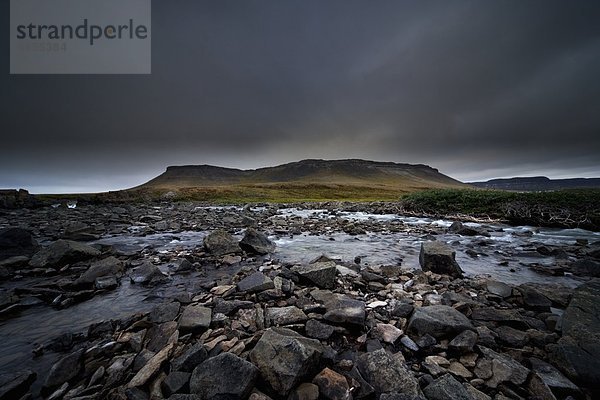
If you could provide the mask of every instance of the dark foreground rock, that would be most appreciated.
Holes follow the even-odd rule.
[[[474,327],[467,317],[452,307],[441,305],[422,307],[415,310],[408,324],[408,331],[413,332],[419,336],[428,334],[436,338],[451,336],[461,333],[466,330],[474,330]]]
[[[266,254],[271,253],[275,250],[275,244],[270,240],[267,237],[263,232],[259,232],[252,228],[248,228],[245,232],[244,236],[240,242],[239,241],[239,246],[245,251],[252,254],[257,254],[262,255]]]
[[[30,231],[22,228],[6,228],[0,230],[0,261],[15,256],[32,256],[38,246]]]
[[[422,243],[419,259],[421,267],[424,271],[430,271],[441,274],[445,274],[450,276],[459,278],[463,276],[463,272],[455,259],[456,252],[444,243],[436,241]]]
[[[252,364],[230,353],[224,353],[215,357],[208,359],[196,367],[193,372],[190,379],[190,387],[191,393],[196,394],[198,398],[204,400],[217,399],[243,399],[247,398],[255,383],[258,373],[258,369]]]
[[[93,247],[83,243],[65,240],[59,240],[35,253],[30,262],[31,266],[36,268],[55,267],[59,267],[68,263],[86,260],[100,255],[100,251]]]
[[[29,388],[36,378],[36,374],[29,370],[0,375],[0,400],[8,400],[17,399],[24,395],[29,389]]]

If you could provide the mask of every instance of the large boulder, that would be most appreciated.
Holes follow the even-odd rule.
[[[36,373],[29,370],[23,370],[25,371],[13,372],[0,375],[0,400],[18,399],[26,393],[33,382],[35,381]]]
[[[290,390],[309,376],[318,371],[320,359],[324,348],[318,340],[306,338],[291,330],[283,328],[271,328],[266,330],[251,352],[249,357],[252,363],[257,366],[263,379],[268,383],[275,392],[282,396],[286,396]]]
[[[90,266],[75,282],[76,284],[83,285],[90,285],[94,283],[97,278],[103,277],[109,275],[122,275],[124,268],[123,262],[112,256],[111,256],[95,262],[90,265]]]
[[[63,240],[59,240],[35,253],[30,261],[30,266],[37,268],[56,267],[60,267],[66,264],[86,260],[98,256],[102,253],[97,249],[89,245],[73,241]]]
[[[439,338],[456,335],[466,330],[474,330],[473,326],[467,317],[452,307],[443,305],[436,305],[416,308],[408,323],[408,331],[417,335],[422,336],[428,334],[436,338]]]
[[[307,265],[300,265],[294,266],[291,270],[297,274],[301,278],[323,289],[333,289],[335,285],[336,267],[336,263],[332,261],[326,262],[318,262]]]
[[[378,394],[398,392],[407,394],[413,396],[418,396],[420,392],[418,381],[407,367],[395,358],[389,355],[385,349],[380,349],[373,352],[361,354],[358,360],[358,368],[362,376],[373,388]]]
[[[7,228],[0,230],[0,261],[15,256],[31,256],[36,250],[38,246],[37,242],[33,238],[31,232],[25,229],[19,228]]]
[[[448,275],[457,278],[463,277],[463,272],[455,259],[456,253],[447,244],[436,241],[431,241],[422,243],[419,257],[419,261],[422,269],[425,271],[431,271],[435,273]]]
[[[275,326],[282,325],[286,325],[305,322],[309,319],[304,312],[299,308],[295,306],[288,306],[286,307],[270,307],[266,309],[265,318],[268,324]]]
[[[190,331],[195,332],[205,329],[209,327],[211,322],[212,313],[211,309],[198,305],[190,305],[185,308],[179,320],[179,330],[188,332]]]
[[[498,353],[490,349],[480,345],[479,349],[483,356],[483,360],[487,360],[491,362],[491,366],[492,376],[485,381],[487,386],[495,389],[502,383],[509,382],[517,386],[523,385],[526,381],[529,375],[529,370],[511,357],[505,354]]]
[[[204,238],[203,245],[206,251],[213,255],[218,256],[222,256],[228,254],[238,253],[242,251],[236,239],[228,232],[222,229],[219,229],[212,232]]]
[[[199,365],[195,368],[190,379],[190,390],[192,394],[196,394],[199,400],[210,399],[220,400],[237,399],[247,399],[250,393],[258,376],[258,369],[252,364],[230,353],[223,353],[215,357],[210,358]]]
[[[272,280],[261,272],[256,272],[251,275],[241,280],[237,285],[238,290],[244,292],[257,292],[265,290],[273,289],[275,287],[273,280]]]
[[[556,345],[550,345],[550,351],[551,361],[565,373],[572,380],[585,386],[596,386],[600,380],[600,280],[595,279],[577,288],[574,292],[572,300],[563,315],[562,326],[563,335]]]
[[[264,233],[259,232],[252,228],[248,228],[245,232],[244,236],[239,243],[239,245],[242,249],[248,253],[262,255],[272,253],[275,249],[275,244],[270,240],[267,237]]]
[[[84,353],[84,349],[80,349],[64,357],[54,364],[50,370],[47,376],[43,386],[48,389],[60,386],[64,383],[69,381],[78,375],[82,368],[82,357]]]

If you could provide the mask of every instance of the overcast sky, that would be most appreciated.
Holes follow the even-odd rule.
[[[515,176],[600,177],[600,1],[503,0],[487,1],[405,1],[297,0],[181,1],[154,0],[152,6],[152,74],[147,76],[76,75],[66,76],[9,76],[9,37],[2,39],[0,188],[26,188],[33,192],[103,191],[135,186],[163,172],[167,165],[206,164],[253,169],[308,158],[354,158],[427,164],[452,177],[466,181]],[[1,2],[2,32],[9,32],[9,1]]]

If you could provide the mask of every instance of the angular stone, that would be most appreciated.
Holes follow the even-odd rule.
[[[478,339],[478,334],[470,330],[465,330],[457,335],[449,344],[449,348],[460,353],[464,353],[471,352]]]
[[[344,376],[328,368],[324,368],[320,373],[316,375],[312,382],[318,386],[320,396],[326,399],[335,400],[346,400],[352,397],[348,383]]]
[[[466,379],[470,379],[473,375],[468,369],[459,362],[455,361],[451,362],[448,368],[448,371],[454,375]]]
[[[422,243],[419,258],[420,265],[423,271],[431,271],[435,273],[449,275],[456,278],[459,278],[463,276],[463,271],[455,260],[456,252],[444,243],[436,241],[431,241]]]
[[[181,372],[175,371],[169,374],[161,384],[162,391],[168,396],[178,393],[186,392],[189,387],[189,381],[192,373]]]
[[[188,331],[196,332],[209,327],[211,322],[212,314],[211,309],[204,307],[200,305],[192,305],[185,307],[179,320],[179,329],[185,332],[190,332]]]
[[[27,392],[29,388],[36,378],[36,373],[29,370],[25,370],[17,372],[4,374],[0,375],[0,400],[18,399]]]
[[[257,292],[272,289],[274,288],[274,284],[272,280],[261,272],[256,272],[251,275],[241,280],[237,285],[238,290],[244,292]]]
[[[222,256],[227,254],[240,253],[241,249],[237,241],[231,234],[224,230],[219,229],[212,232],[204,238],[203,245],[207,252],[215,256]]]
[[[551,394],[561,398],[568,396],[580,397],[580,390],[577,386],[551,365],[543,361],[536,358],[529,358],[533,375],[529,385],[535,387],[535,391],[542,398],[547,397]]]
[[[57,387],[69,381],[77,376],[81,370],[82,366],[82,357],[85,350],[80,349],[64,357],[53,365],[44,383],[44,388],[52,388]]]
[[[165,277],[158,267],[147,261],[142,264],[134,268],[130,273],[130,278],[131,282],[139,284],[150,284],[154,282],[158,282],[164,279]]]
[[[466,330],[474,330],[473,326],[467,317],[455,309],[449,306],[439,305],[434,306],[422,307],[416,309],[410,319],[408,325],[408,331],[415,333],[420,336],[427,334],[437,338],[454,335],[461,333]]]
[[[102,253],[95,248],[85,244],[73,241],[63,240],[59,240],[35,253],[30,261],[30,266],[36,268],[59,267],[69,263],[86,260],[100,255]]]
[[[197,366],[208,358],[208,354],[203,344],[201,343],[196,343],[190,347],[185,350],[181,355],[171,362],[172,370],[177,371],[188,372],[192,372],[196,366]]]
[[[148,316],[148,320],[153,323],[162,323],[175,320],[179,312],[180,306],[180,302],[167,302],[169,303],[164,303],[157,306],[152,310]]]
[[[464,386],[459,383],[452,375],[446,374],[437,379],[425,387],[423,391],[428,400],[446,400],[450,399],[457,400],[473,400],[471,396]]]
[[[248,397],[258,376],[258,369],[252,364],[231,353],[222,353],[217,356],[208,359],[195,368],[190,379],[190,389],[191,393],[198,395],[199,399],[244,399]]]
[[[500,384],[504,382],[510,382],[518,386],[524,384],[528,377],[530,371],[525,367],[512,358],[507,355],[498,353],[492,350],[479,345],[479,349],[484,356],[485,357],[491,360],[492,376],[486,383],[490,388],[495,388]]]
[[[480,307],[472,309],[471,319],[479,321],[491,321],[513,326],[513,327],[518,328],[526,329],[529,327],[522,316],[521,316],[517,310],[510,310],[498,309],[491,307]]]
[[[512,296],[512,287],[502,282],[497,281],[493,280],[488,280],[486,284],[487,291],[492,294],[505,298]]]
[[[521,348],[527,344],[528,340],[527,333],[507,326],[500,326],[494,329],[494,330],[498,336],[496,340],[501,344],[511,347],[516,348]]]
[[[97,278],[96,278],[94,282],[94,288],[97,290],[110,290],[114,289],[118,286],[118,282],[115,276],[105,276]]]
[[[297,274],[302,278],[323,289],[332,289],[335,287],[336,263],[332,261],[326,262],[319,262],[312,264],[294,266],[291,270]]]
[[[34,253],[38,246],[31,233],[31,232],[25,229],[12,227],[13,228],[5,228],[0,230],[0,260],[4,260],[16,256],[30,256]]]
[[[362,376],[374,389],[379,394],[383,393],[396,392],[404,393],[416,396],[420,394],[419,383],[407,367],[392,357],[382,348],[371,353],[365,353],[360,355],[358,361],[358,368]]]
[[[393,325],[389,324],[378,323],[373,329],[372,332],[372,336],[386,343],[393,344],[403,335],[403,331],[397,328]]]
[[[521,292],[523,296],[523,301],[525,308],[533,310],[540,312],[549,312],[552,302],[546,297],[541,293],[535,289],[529,286],[522,286],[518,288]]]
[[[324,349],[318,340],[306,338],[293,331],[283,328],[271,328],[266,330],[254,348],[250,353],[249,357],[253,364],[257,366],[260,371],[262,377],[279,395],[284,396],[303,379],[312,374],[319,365],[319,361]]]
[[[365,303],[362,301],[353,299],[345,295],[330,292],[323,290],[315,290],[311,292],[311,296],[317,301],[322,303],[326,309],[326,313],[324,315],[324,319],[331,322],[339,324],[349,324],[362,326],[364,323],[366,315],[365,308]]]
[[[167,360],[174,345],[175,344],[168,344],[151,358],[138,372],[125,387],[130,388],[142,386],[148,382],[150,378],[156,374],[160,368],[163,362]]]
[[[241,247],[245,252],[249,253],[262,255],[266,254],[271,253],[275,250],[275,245],[272,241],[268,239],[266,235],[252,228],[248,228],[245,232],[244,236],[239,243],[239,247]]]
[[[334,331],[334,327],[327,324],[325,324],[313,319],[311,319],[306,323],[305,327],[306,335],[312,338],[323,340],[330,338]]]
[[[81,276],[77,279],[75,283],[82,285],[88,284],[90,285],[94,283],[97,278],[103,277],[109,275],[119,275],[123,273],[123,262],[116,258],[112,256],[100,260],[92,263],[88,270],[81,274]]]
[[[147,342],[146,347],[149,350],[153,352],[157,352],[166,346],[170,338],[174,335],[177,330],[177,322],[173,321],[169,321],[158,325],[153,325],[148,331],[146,335]]]
[[[271,326],[286,325],[304,322],[308,319],[306,315],[302,310],[295,306],[290,306],[286,307],[273,307],[267,308],[265,315],[266,319]]]
[[[249,301],[237,300],[226,301],[221,299],[217,298],[215,303],[214,313],[221,313],[226,315],[230,315],[240,309],[249,309],[254,307],[254,302]]]
[[[288,397],[288,400],[319,400],[319,388],[317,385],[310,383],[301,383],[297,388],[292,391]]]

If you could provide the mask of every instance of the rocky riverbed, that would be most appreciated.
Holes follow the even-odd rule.
[[[392,203],[350,204],[338,203],[217,207],[189,203],[84,206],[71,203],[52,207],[0,211],[0,395],[0,400],[26,398],[79,399],[375,399],[591,399],[599,396],[600,340],[600,237],[597,232],[504,226],[493,221],[448,221],[401,215]]]

